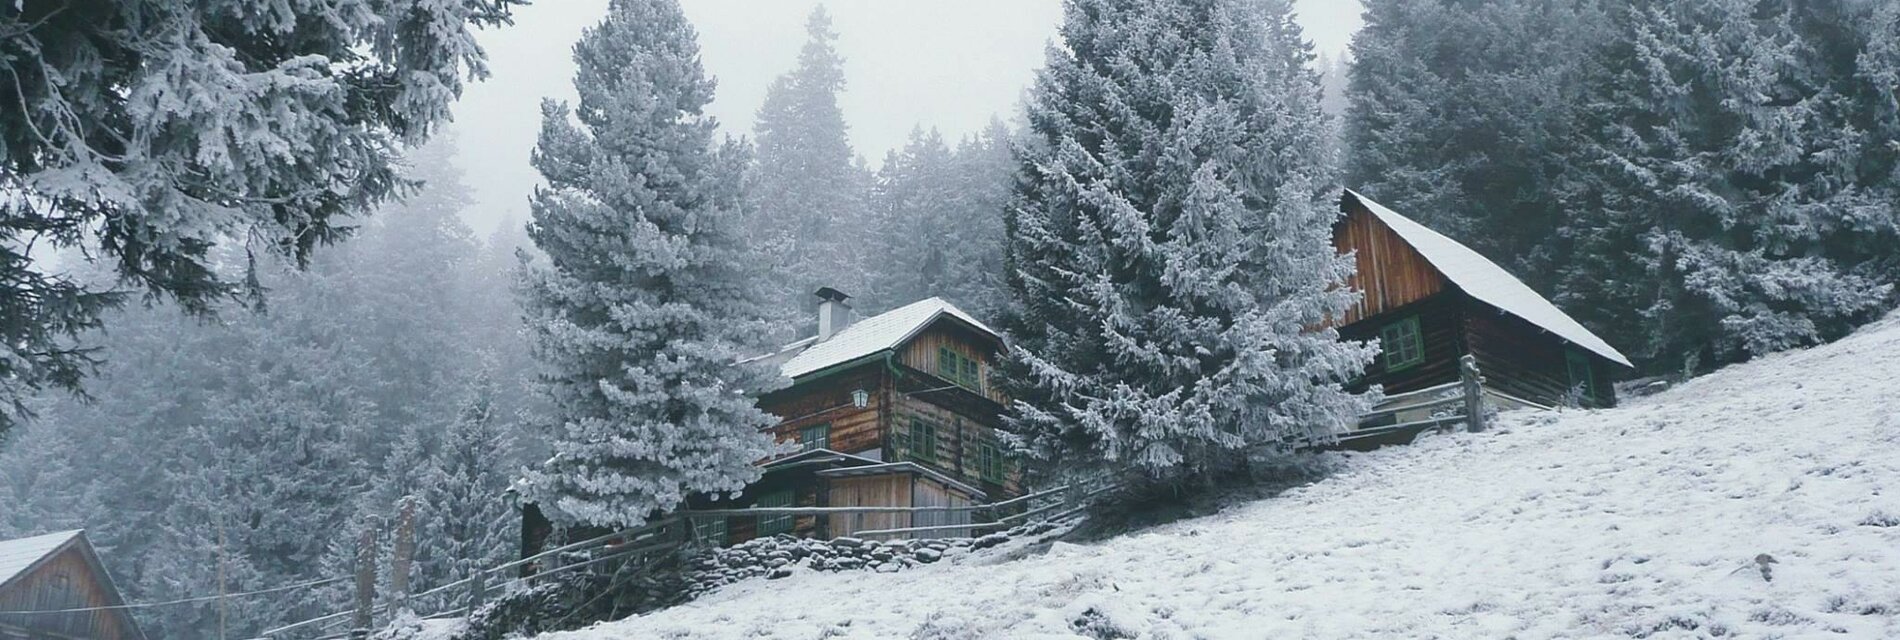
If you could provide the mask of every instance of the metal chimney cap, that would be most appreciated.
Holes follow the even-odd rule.
[[[831,287],[822,287],[815,292],[816,296],[824,300],[843,303],[850,297],[850,295]]]

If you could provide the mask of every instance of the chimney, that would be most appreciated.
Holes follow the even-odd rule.
[[[852,308],[846,303],[849,295],[830,287],[822,287],[814,293],[821,299],[818,309],[818,342],[824,342],[845,329],[852,321]]]

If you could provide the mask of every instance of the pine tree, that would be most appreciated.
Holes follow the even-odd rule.
[[[760,209],[753,218],[752,233],[762,252],[778,259],[770,272],[774,311],[788,318],[811,317],[802,311],[811,304],[811,292],[822,286],[834,286],[856,295],[870,291],[866,266],[872,229],[867,199],[872,179],[855,158],[837,96],[846,88],[842,57],[836,51],[837,34],[825,9],[821,4],[811,12],[807,25],[809,39],[802,49],[795,68],[771,83],[755,124],[757,159],[752,191]]]
[[[1872,213],[1849,164],[1839,163],[1856,141],[1842,135],[1835,74],[1818,65],[1820,41],[1802,36],[1797,13],[1747,0],[1696,0],[1681,2],[1636,2],[1613,13],[1613,35],[1601,53],[1586,117],[1594,141],[1584,148],[1588,180],[1568,208],[1578,214],[1562,229],[1571,259],[1562,261],[1560,300],[1612,335],[1642,341],[1633,351],[1651,369],[1667,371],[1725,362],[1835,337],[1885,305],[1892,286],[1864,275],[1835,248],[1891,230],[1891,205]],[[1871,229],[1855,217],[1871,213]]]
[[[1573,167],[1569,153],[1578,138],[1579,106],[1585,102],[1583,79],[1604,26],[1599,0],[1366,0],[1365,27],[1355,35],[1345,96],[1347,103],[1344,121],[1345,183],[1504,264],[1539,290],[1550,290],[1551,237],[1570,214],[1563,201]]]
[[[736,492],[760,475],[753,463],[772,452],[771,441],[759,431],[774,421],[746,395],[776,382],[775,372],[735,364],[746,351],[745,339],[761,334],[752,247],[745,244],[732,145],[714,150],[714,120],[702,112],[714,92],[699,63],[695,32],[672,0],[615,0],[606,19],[586,32],[576,46],[578,108],[545,103],[543,127],[533,161],[549,184],[533,196],[530,236],[548,259],[525,280],[523,300],[558,429],[552,459],[529,475],[530,496],[560,522],[607,526],[636,524],[679,505],[693,492]]]
[[[441,0],[364,4],[234,2],[206,4],[141,0],[98,4],[79,11],[60,3],[11,3],[0,15],[0,98],[0,219],[0,410],[0,432],[25,408],[20,399],[43,388],[76,390],[97,362],[78,338],[101,324],[103,313],[125,301],[116,286],[120,280],[202,314],[245,287],[243,275],[217,264],[218,246],[277,253],[302,265],[316,248],[347,236],[345,221],[397,196],[401,188],[396,149],[427,137],[460,94],[465,79],[486,76],[485,57],[470,30],[506,22],[515,0]],[[110,267],[115,277],[90,281],[69,278],[43,255],[51,248]]]
[[[1021,179],[1007,217],[1011,309],[1006,325],[1016,344],[1002,369],[1004,386],[1016,401],[1007,426],[1032,459],[1063,472],[1107,469],[1166,481],[1218,473],[1242,446],[1326,437],[1362,410],[1363,401],[1343,388],[1372,356],[1368,345],[1342,342],[1324,322],[1344,312],[1353,295],[1340,286],[1353,267],[1330,244],[1333,209],[1317,75],[1309,67],[1313,56],[1284,0],[1078,0],[1067,5],[1059,47],[1053,47],[1029,97],[1030,138],[1023,147]]]
[[[420,589],[467,577],[477,570],[497,565],[506,560],[514,506],[505,495],[514,474],[510,454],[516,445],[495,409],[494,365],[487,364],[467,394],[463,409],[442,435],[440,444],[428,464],[419,497],[422,511],[418,536],[416,584]]]

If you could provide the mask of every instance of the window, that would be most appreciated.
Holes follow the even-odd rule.
[[[692,517],[694,539],[699,543],[708,546],[722,546],[726,544],[728,537],[728,528],[726,518],[722,517]]]
[[[829,441],[830,423],[817,424],[819,425],[808,426],[800,429],[798,437],[802,451],[808,451],[825,448],[829,448]]]
[[[987,482],[998,483],[1003,483],[1006,475],[1003,451],[998,444],[988,439],[984,439],[977,445],[977,468],[982,479]]]
[[[982,379],[979,362],[946,346],[939,348],[937,374],[948,381],[971,390],[980,392]]]
[[[1419,321],[1418,317],[1412,316],[1386,326],[1381,330],[1381,345],[1385,367],[1388,372],[1401,370],[1421,363],[1425,360]]]
[[[762,537],[783,533],[790,533],[793,528],[793,516],[789,515],[781,516],[758,516],[757,536]],[[789,488],[764,493],[755,502],[753,506],[760,507],[793,507],[792,492]]]
[[[1566,350],[1566,366],[1570,388],[1575,389],[1582,388],[1582,399],[1595,403],[1598,397],[1592,366],[1588,356],[1574,350]]]
[[[894,459],[938,464],[937,453],[937,425],[923,417],[911,416],[907,419],[908,429],[893,433]]]

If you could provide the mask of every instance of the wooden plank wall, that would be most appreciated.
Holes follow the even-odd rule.
[[[864,365],[856,370],[782,389],[761,400],[761,408],[781,418],[781,422],[771,429],[779,442],[795,441],[804,427],[830,422],[830,449],[846,453],[859,453],[881,449],[883,445],[880,421],[881,410],[887,394],[879,392],[887,377],[881,362]],[[862,389],[868,393],[867,407],[853,407],[852,391]]]
[[[969,495],[930,478],[919,478],[914,481],[913,490],[913,505],[921,507],[925,506],[938,507],[963,507],[972,504]],[[972,513],[968,511],[949,513],[918,513],[914,515],[915,527],[966,524],[971,523]],[[967,528],[930,533],[928,537],[967,537],[971,534]]]
[[[1382,385],[1387,393],[1401,393],[1459,380],[1458,360],[1466,351],[1466,329],[1462,320],[1465,295],[1454,290],[1436,295],[1341,328],[1341,338],[1351,340],[1376,340],[1385,326],[1411,316],[1419,317],[1425,361],[1395,372],[1387,371],[1382,353],[1367,366],[1364,376],[1353,387],[1363,389],[1375,384]]]
[[[937,423],[937,461],[923,461],[923,463],[959,481],[984,490],[990,500],[1001,500],[1021,493],[1020,474],[1008,474],[1002,483],[986,482],[980,475],[978,445],[984,438],[994,438],[998,418],[993,415],[978,416],[956,410],[928,401],[923,397],[898,395],[894,402],[893,429],[908,429],[910,416],[920,416]]]
[[[1568,344],[1560,338],[1516,316],[1502,313],[1488,305],[1473,301],[1464,321],[1473,353],[1485,377],[1487,387],[1549,406],[1562,404],[1571,387],[1565,353]],[[1592,359],[1592,372],[1600,398],[1594,403],[1586,400],[1585,405],[1614,405],[1612,367],[1619,366],[1588,352],[1576,349]]]
[[[838,507],[861,506],[915,506],[912,501],[914,480],[910,474],[892,474],[876,476],[837,478],[830,479],[829,506]],[[858,531],[910,527],[912,515],[907,513],[886,513],[882,514],[835,514],[830,516],[830,537],[851,535]]]
[[[93,571],[82,550],[75,546],[64,550],[28,575],[16,581],[0,593],[0,611],[47,610],[108,606],[116,603],[102,578]],[[110,610],[61,614],[0,615],[0,638],[11,637],[5,631],[24,630],[25,638],[84,638],[90,640],[127,640],[134,637],[131,625],[118,613]]]
[[[1340,325],[1349,325],[1363,319],[1389,312],[1439,293],[1448,288],[1444,276],[1396,233],[1357,203],[1350,201],[1346,217],[1334,226],[1334,245],[1339,252],[1356,251],[1357,274],[1348,281],[1351,286],[1363,292],[1363,297],[1359,304],[1349,310]]]
[[[1006,398],[989,380],[994,365],[995,355],[993,344],[975,332],[953,322],[940,320],[908,342],[898,354],[898,362],[935,377],[938,370],[939,348],[945,347],[978,361],[982,380],[982,388],[980,394],[1000,404],[1006,403]]]

